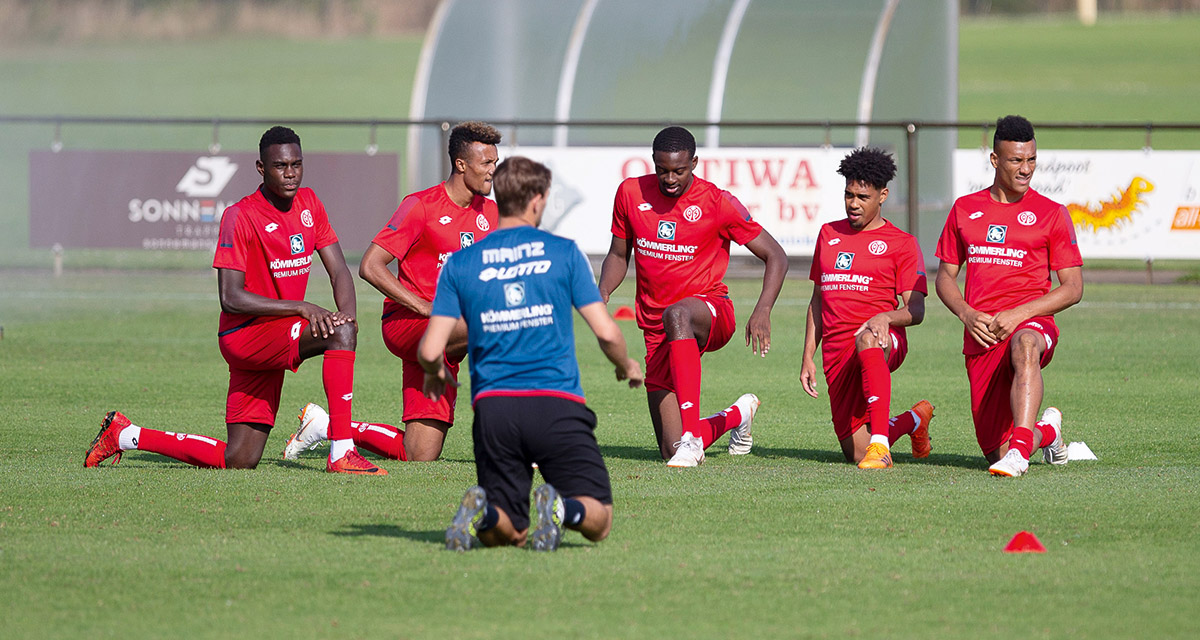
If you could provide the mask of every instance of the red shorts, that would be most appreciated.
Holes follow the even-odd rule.
[[[866,399],[863,394],[862,371],[854,340],[852,335],[849,340],[833,346],[828,340],[823,343],[822,362],[826,378],[833,425],[836,437],[841,441],[851,436],[868,422]],[[892,329],[890,333],[892,346],[887,362],[889,371],[895,372],[905,360],[908,347],[906,333]]]
[[[655,331],[645,330],[646,359],[645,386],[648,391],[655,390],[675,391],[670,375],[669,346],[665,344],[665,332],[660,328]],[[692,296],[707,305],[712,315],[712,321],[707,344],[700,349],[701,354],[718,350],[728,343],[736,328],[736,320],[732,300],[725,296]]]
[[[241,423],[265,424],[273,427],[277,414],[285,370],[295,371],[302,361],[299,352],[299,340],[309,321],[297,316],[260,317],[248,324],[218,335],[219,348],[229,367],[230,376],[226,410],[226,424]]]
[[[382,318],[382,334],[385,345],[396,356],[402,360],[402,396],[403,406],[402,421],[429,419],[450,423],[454,422],[454,411],[457,395],[457,387],[448,385],[440,398],[434,402],[423,395],[424,371],[417,358],[417,348],[428,324],[428,318],[396,312]],[[454,381],[458,379],[459,363],[446,359]]]
[[[971,406],[978,444],[985,454],[993,451],[1009,440],[1014,425],[1011,404],[1011,388],[1013,380],[1013,371],[1009,346],[1011,336],[981,354],[967,355],[965,359],[971,394]],[[1060,332],[1051,317],[1039,317],[1021,323],[1012,334],[1024,329],[1031,329],[1042,335],[1047,345],[1039,363],[1043,369],[1052,359]]]

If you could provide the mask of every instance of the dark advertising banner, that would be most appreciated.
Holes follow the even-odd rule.
[[[40,247],[129,248],[156,250],[214,250],[223,210],[257,189],[262,180],[255,167],[256,153],[213,155],[179,152],[62,150],[30,152],[30,247]],[[324,204],[343,251],[361,254],[398,205],[398,159],[397,154],[305,153],[302,186],[312,188]]]

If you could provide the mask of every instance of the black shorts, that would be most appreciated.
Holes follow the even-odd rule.
[[[564,497],[590,496],[605,504],[613,504],[608,473],[594,435],[596,415],[584,404],[568,399],[550,396],[491,396],[478,399],[474,407],[473,435],[478,484],[485,489],[489,503],[501,509],[508,515],[517,531],[527,529],[530,522],[530,495],[533,472],[531,464],[536,462],[543,477]]]

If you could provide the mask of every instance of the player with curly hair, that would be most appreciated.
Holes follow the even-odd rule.
[[[846,180],[844,195],[846,218],[821,226],[809,275],[814,284],[807,315],[805,341],[800,379],[805,392],[817,398],[815,352],[820,344],[834,428],[846,460],[864,469],[891,468],[891,446],[903,436],[910,436],[913,458],[928,457],[931,448],[928,430],[934,407],[924,399],[899,416],[890,417],[891,375],[904,361],[908,346],[905,328],[923,321],[927,288],[923,256],[915,237],[896,227],[882,216],[882,207],[888,196],[888,185],[897,171],[892,157],[878,148],[862,147],[844,157],[838,171]]]

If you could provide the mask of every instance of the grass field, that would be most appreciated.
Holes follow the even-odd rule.
[[[933,301],[925,324],[910,332],[911,355],[894,378],[894,410],[927,396],[936,406],[933,456],[916,463],[900,450],[896,469],[868,474],[841,462],[828,422],[826,400],[809,400],[797,383],[807,282],[790,279],[774,315],[774,347],[764,361],[733,345],[707,357],[702,411],[715,410],[747,390],[763,397],[752,455],[731,459],[720,442],[697,470],[669,470],[657,460],[642,393],[615,384],[592,339],[579,340],[585,390],[600,419],[598,435],[614,484],[616,519],[611,539],[593,546],[572,532],[558,553],[542,555],[510,548],[455,555],[441,550],[442,532],[473,475],[465,402],[441,462],[418,464],[384,461],[389,478],[344,478],[324,474],[322,449],[293,464],[275,460],[302,404],[321,397],[319,364],[307,363],[285,385],[281,417],[263,466],[252,472],[195,470],[153,454],[131,452],[116,468],[82,469],[82,456],[105,411],[117,407],[143,426],[222,437],[225,370],[214,341],[217,305],[213,278],[209,273],[70,272],[58,280],[39,272],[11,272],[0,280],[4,330],[0,345],[0,614],[7,637],[511,637],[519,635],[578,637],[723,637],[1196,637],[1200,576],[1195,364],[1200,355],[1200,288],[1088,285],[1083,304],[1059,316],[1064,339],[1046,375],[1049,401],[1063,409],[1068,439],[1086,441],[1101,459],[1052,469],[1038,463],[1024,479],[1004,480],[988,477],[971,430],[957,321]],[[357,368],[356,417],[387,422],[398,419],[398,364],[380,344],[376,296],[360,288],[361,334]],[[1000,549],[1019,530],[1033,531],[1050,550],[1045,554],[1003,554]],[[736,281],[733,294],[740,310],[749,309],[757,284]],[[323,279],[316,277],[312,300],[329,303]],[[639,345],[633,325],[624,325],[632,344]]]

